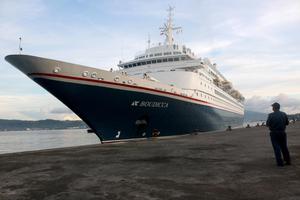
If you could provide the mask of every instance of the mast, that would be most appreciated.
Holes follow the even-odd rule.
[[[19,37],[19,53],[20,55],[23,49],[21,46],[21,43],[22,39],[23,38]]]
[[[168,10],[168,18],[167,23],[164,23],[163,27],[160,27],[161,33],[161,35],[165,35],[166,36],[165,40],[165,44],[172,45],[174,40],[173,35],[173,30],[177,30],[176,34],[182,31],[182,28],[180,27],[174,27],[173,24],[173,13],[174,7],[169,6]]]
[[[150,48],[151,38],[150,39],[150,34],[148,32],[148,38],[147,42],[148,46],[148,50]]]

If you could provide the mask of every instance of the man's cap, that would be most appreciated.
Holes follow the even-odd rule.
[[[280,104],[276,102],[271,105],[273,108],[278,108],[279,109],[280,108]]]

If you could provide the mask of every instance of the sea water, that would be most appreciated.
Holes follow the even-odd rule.
[[[29,151],[47,149],[76,146],[86,145],[93,144],[99,144],[100,142],[97,136],[93,133],[87,133],[86,129],[66,129],[64,130],[51,130],[17,131],[6,131],[0,132],[0,154]],[[261,125],[263,121],[258,121],[256,122],[244,122],[243,127],[246,127],[248,123],[252,127],[258,123]]]
[[[0,132],[0,154],[29,151],[47,149],[76,146],[94,144],[99,144],[100,142],[98,138],[95,134],[91,133],[87,133],[86,129],[67,129],[65,130],[46,130],[24,131],[10,131]]]

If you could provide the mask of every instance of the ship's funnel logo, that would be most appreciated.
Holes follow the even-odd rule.
[[[139,101],[133,101],[131,105],[132,106],[138,106],[139,105]]]

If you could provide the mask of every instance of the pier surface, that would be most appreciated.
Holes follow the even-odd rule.
[[[139,199],[147,199],[151,200],[162,199],[181,199],[230,200],[243,199],[252,200],[256,199],[273,200],[300,200],[300,122],[289,125],[287,130],[289,147],[292,160],[292,166],[276,167],[267,127],[261,127],[238,129],[226,132],[210,133],[205,133],[165,139],[151,139],[144,141],[114,144],[94,145],[42,151],[17,153],[0,155],[0,199],[10,200],[23,199],[73,199],[107,199],[111,200],[122,199],[134,200]]]

